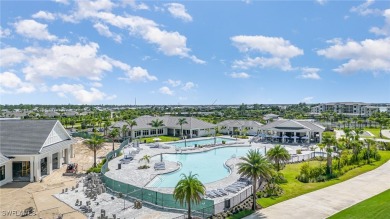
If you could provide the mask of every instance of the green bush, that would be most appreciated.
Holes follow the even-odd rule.
[[[301,149],[297,149],[296,152],[296,154],[302,154]]]
[[[138,169],[147,169],[151,167],[147,165],[141,165],[143,166],[139,166]]]

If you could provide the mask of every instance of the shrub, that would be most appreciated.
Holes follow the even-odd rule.
[[[301,152],[302,154],[301,149],[297,149],[296,152],[296,154],[301,154]]]
[[[138,169],[147,169],[151,167],[147,165],[141,165],[143,166],[139,166]]]
[[[225,141],[223,139],[222,144],[225,144],[227,142]]]

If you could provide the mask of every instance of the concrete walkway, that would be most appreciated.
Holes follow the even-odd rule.
[[[383,130],[381,131],[382,135],[383,136],[387,138],[390,138],[390,130]]]
[[[326,218],[338,212],[384,191],[390,189],[390,160],[388,162],[377,168],[376,169],[335,185],[326,188],[302,195],[297,197],[280,203],[258,211],[245,219],[262,218],[271,218],[269,219],[287,218],[291,219],[296,218],[314,218],[312,219]]]

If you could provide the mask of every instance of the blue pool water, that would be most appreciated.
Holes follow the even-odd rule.
[[[214,138],[201,139],[197,140],[189,140],[177,142],[169,143],[167,144],[173,145],[176,147],[192,147],[196,145],[201,145],[214,144],[215,141],[217,145],[218,144],[222,143],[222,141],[229,142],[236,141],[233,139],[226,138],[216,137],[214,141]]]
[[[159,175],[154,178],[146,187],[175,187],[177,183],[180,179],[182,173],[188,175],[191,170],[193,174],[198,174],[198,178],[203,184],[208,183],[216,181],[228,176],[230,174],[228,168],[223,165],[229,159],[233,157],[238,157],[245,156],[250,147],[225,147],[223,148],[218,148],[205,152],[186,154],[163,154],[163,160],[167,160],[175,162],[179,162],[182,164],[181,169],[174,172]],[[154,160],[159,160],[161,156],[156,156],[151,159]]]

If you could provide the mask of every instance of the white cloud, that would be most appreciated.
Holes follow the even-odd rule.
[[[63,84],[59,85],[54,85],[51,87],[51,91],[55,92],[60,96],[65,98],[66,94],[70,94],[79,102],[83,104],[90,104],[97,101],[108,100],[115,99],[117,95],[108,95],[95,88],[90,88],[90,90],[86,90],[83,85],[79,84]]]
[[[54,0],[54,2],[61,3],[67,5],[69,4],[69,1],[67,0]]]
[[[97,53],[100,46],[96,43],[91,43],[84,45],[78,43],[74,45],[55,45],[48,49],[30,47],[26,49],[26,52],[35,56],[30,58],[23,69],[27,80],[34,81],[39,81],[44,77],[48,77],[57,78],[64,77],[76,79],[83,77],[93,80],[100,80],[103,76],[104,72],[111,71],[112,69],[112,64],[107,60],[105,56],[98,56]]]
[[[137,10],[149,10],[149,6],[144,3],[141,3],[137,4],[135,0],[122,0],[122,3],[124,6],[129,5],[132,9]]]
[[[310,97],[306,97],[302,99],[302,102],[307,103],[309,103],[315,98],[311,96]]]
[[[250,75],[244,72],[234,73],[236,72],[232,73],[231,72],[230,77],[235,78],[243,78],[243,79],[251,77],[250,76]]]
[[[3,29],[0,25],[0,38],[5,38],[10,36],[11,34],[11,30],[7,28]]]
[[[174,92],[172,90],[171,91],[169,87],[165,86],[164,86],[159,89],[159,93],[165,94],[166,95],[170,95],[170,96],[174,95]]]
[[[15,64],[21,63],[22,61],[26,59],[26,56],[25,56],[23,51],[13,47],[9,47],[7,48],[1,48],[0,51],[1,56],[0,61],[0,66],[3,67],[7,66],[11,66]]]
[[[383,15],[385,18],[385,23],[383,27],[382,28],[376,27],[372,27],[369,31],[378,35],[390,36],[390,9],[386,9],[383,13]]]
[[[320,75],[317,73],[321,70],[318,68],[312,68],[308,67],[305,67],[301,68],[302,73],[301,74],[299,77],[299,78],[308,79],[314,79],[316,80],[321,79]]]
[[[95,25],[94,23],[94,28],[97,30],[100,35],[105,36],[111,38],[113,38],[115,42],[121,43],[122,39],[120,35],[112,33],[109,29],[109,27],[101,23],[96,23]]]
[[[179,80],[175,80],[169,79],[164,83],[166,83],[173,87],[177,87],[177,86],[181,85],[181,81]]]
[[[4,73],[0,73],[0,82],[1,80],[0,89],[1,93],[30,93],[35,91],[36,90],[34,86],[30,83],[24,82],[15,74],[11,72],[2,72]]]
[[[244,3],[249,4],[253,1],[251,0],[242,0]]]
[[[92,82],[91,85],[93,87],[102,87],[103,85],[101,83],[97,82]]]
[[[327,0],[316,0],[317,3],[321,5],[325,5],[327,2]]]
[[[32,15],[32,18],[41,19],[49,20],[50,21],[55,20],[55,15],[49,12],[44,11],[40,11]]]
[[[170,14],[174,17],[182,20],[186,22],[191,22],[192,20],[192,19],[191,15],[187,13],[185,6],[183,4],[175,3],[169,3],[164,5],[166,6]]]
[[[124,16],[116,15],[110,12],[112,8],[117,6],[107,0],[99,0],[92,3],[87,1],[77,1],[78,6],[76,11],[69,15],[61,15],[61,18],[65,21],[72,22],[76,22],[82,19],[90,19],[94,20],[99,19],[105,23],[121,29],[127,29],[131,35],[139,36],[149,43],[152,44],[157,45],[159,51],[168,56],[178,56],[182,58],[187,58],[198,64],[203,64],[206,62],[193,55],[190,55],[191,49],[187,47],[186,43],[187,39],[186,37],[177,32],[171,32],[161,29],[159,25],[152,20],[144,18],[139,16],[127,15]]]
[[[34,20],[23,20],[16,22],[14,25],[15,28],[17,33],[26,37],[40,40],[44,40],[53,41],[59,39],[54,35],[50,34],[48,30],[47,31],[47,26],[48,25],[37,22]]]
[[[247,36],[242,35],[238,36],[231,37],[234,46],[238,48],[240,52],[248,53],[249,52],[259,52],[268,55],[268,57],[263,56],[254,58],[246,57],[245,59],[239,60],[234,61],[233,66],[235,68],[239,68],[246,69],[254,67],[274,67],[282,69],[284,71],[292,70],[290,59],[299,55],[303,55],[303,50],[291,44],[289,41],[279,37],[268,37],[259,35],[257,36]]]
[[[369,71],[374,73],[381,72],[390,72],[390,37],[382,39],[367,39],[363,41],[358,42],[351,40],[344,43],[342,42],[336,43],[328,48],[317,51],[317,54],[325,57],[331,59],[344,60],[348,60],[347,62],[337,67],[334,71],[341,73],[351,73],[361,71]]]
[[[157,77],[149,74],[147,70],[141,67],[132,67],[127,64],[107,57],[107,60],[114,66],[124,71],[125,71],[125,78],[121,77],[118,79],[129,81],[152,81],[157,80]]]
[[[379,14],[380,12],[380,10],[379,9],[375,9],[369,8],[375,1],[376,0],[366,0],[365,2],[357,6],[351,8],[350,11],[353,12],[358,13],[360,15],[364,16],[372,14]]]
[[[197,87],[197,85],[195,83],[191,82],[187,82],[183,85],[182,89],[186,91],[188,91],[192,89],[193,88]]]

